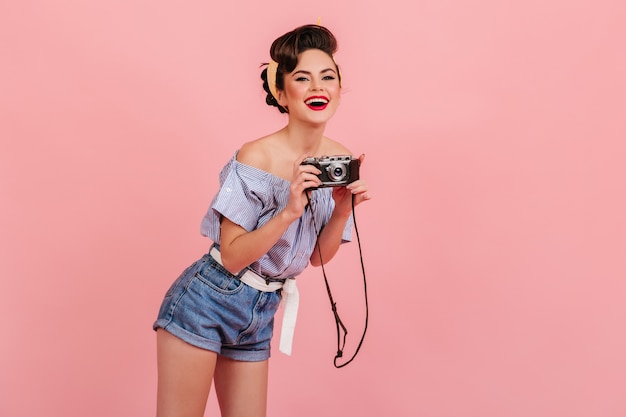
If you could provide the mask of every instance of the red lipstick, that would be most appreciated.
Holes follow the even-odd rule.
[[[327,97],[323,96],[313,96],[311,97],[310,97],[305,100],[305,104],[312,110],[317,111],[322,111],[328,106],[329,100]]]

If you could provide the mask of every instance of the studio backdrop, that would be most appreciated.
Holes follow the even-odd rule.
[[[361,173],[370,185],[373,200],[356,208],[369,298],[369,328],[360,353],[350,365],[337,371],[332,363],[336,350],[334,322],[320,268],[309,268],[299,279],[301,301],[292,357],[280,354],[275,344],[270,362],[269,415],[273,417],[556,417],[620,417],[626,415],[626,219],[626,53],[626,7],[624,1],[598,0],[502,2],[497,0],[258,2],[160,1],[36,1],[4,1],[0,6],[0,383],[0,417],[154,416],[156,397],[156,348],[152,326],[163,294],[182,269],[209,249],[210,242],[199,234],[200,221],[218,186],[218,172],[241,144],[280,129],[287,119],[265,103],[259,75],[273,39],[297,26],[320,21],[335,33],[340,43],[336,57],[343,74],[342,102],[326,133],[366,157]],[[353,353],[365,324],[363,281],[357,242],[348,243],[326,269],[336,303],[349,331],[345,357]],[[218,416],[216,397],[211,393],[206,415]]]

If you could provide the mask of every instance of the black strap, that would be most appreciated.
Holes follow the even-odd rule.
[[[338,364],[338,359],[343,358],[343,351],[345,347],[348,331],[341,319],[338,312],[336,303],[333,298],[328,280],[325,271],[319,241],[319,237],[321,229],[317,233],[317,247],[326,287],[329,299],[334,316],[337,334],[337,353],[333,361],[335,368],[341,368],[352,362],[360,350],[364,340],[367,329],[369,312],[368,306],[367,285],[364,265],[360,240],[355,214],[354,195],[352,195],[352,212],[360,259],[363,278],[363,283],[365,307],[365,324],[361,338],[354,353],[351,358],[342,364]],[[315,216],[312,210],[313,209],[310,198],[309,192],[306,192],[307,199],[311,210],[314,226],[317,232],[317,226],[315,223]]]

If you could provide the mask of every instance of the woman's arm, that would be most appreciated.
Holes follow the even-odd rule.
[[[293,179],[290,185],[290,196],[286,207],[261,227],[250,232],[226,218],[222,218],[221,222],[220,243],[220,250],[224,267],[232,273],[236,273],[265,255],[284,233],[292,222],[301,217],[307,201],[305,193],[306,189],[319,186],[321,182],[317,176],[321,172],[312,165],[301,165],[300,162],[308,155],[304,155],[294,163],[293,173]]]
[[[223,217],[221,221],[220,244],[220,250],[224,267],[233,274],[236,274],[244,268],[260,258],[274,245],[293,221],[298,218],[283,210],[261,227],[250,232],[248,232],[242,227]]]
[[[336,214],[334,212],[329,221],[322,230],[318,238],[319,247],[316,245],[309,260],[313,266],[320,266],[322,263],[327,264],[334,256],[337,252],[342,241],[343,232],[345,228],[347,220],[349,219],[349,212],[347,216]],[[319,249],[321,249],[321,260]]]

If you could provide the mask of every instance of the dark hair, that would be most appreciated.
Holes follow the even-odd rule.
[[[276,90],[284,90],[284,75],[293,71],[297,65],[299,55],[306,50],[317,49],[327,53],[331,58],[337,50],[337,42],[335,37],[327,28],[317,25],[303,25],[283,35],[275,40],[272,44],[270,50],[270,57],[278,63],[276,78]],[[275,97],[271,94],[267,80],[267,68],[264,68],[261,73],[261,77],[263,81],[263,88],[267,92],[266,101],[268,105],[277,107],[281,113],[286,113],[288,110],[279,105]]]

